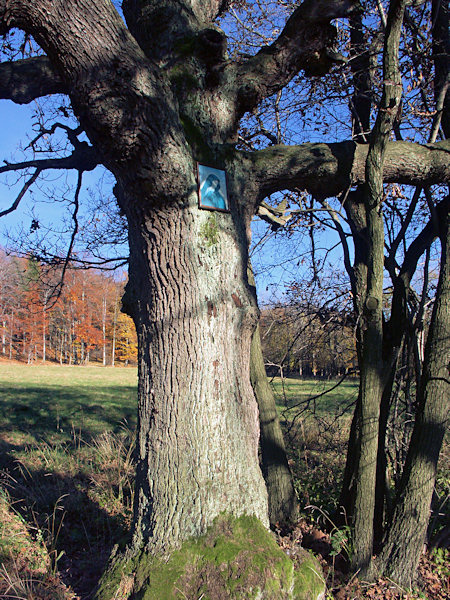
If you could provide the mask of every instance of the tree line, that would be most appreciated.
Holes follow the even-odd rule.
[[[120,311],[124,282],[97,271],[68,268],[61,285],[61,268],[52,269],[50,276],[40,263],[32,258],[10,256],[0,250],[0,357],[24,361],[28,363],[52,361],[72,365],[87,364],[91,362],[114,366],[118,364],[127,365],[136,362],[137,344],[135,328],[131,319]]]
[[[290,303],[264,308],[260,318],[262,351],[268,375],[295,376],[303,378],[320,378],[329,379],[346,375],[357,375],[357,362],[354,331],[351,314],[335,310],[325,309],[313,300],[310,306],[303,306]]]

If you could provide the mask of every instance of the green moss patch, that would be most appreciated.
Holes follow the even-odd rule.
[[[301,548],[298,553],[297,558],[297,564],[295,570],[295,581],[293,598],[304,600],[318,600],[324,597],[325,583],[322,569],[317,559],[309,552]]]
[[[215,215],[210,214],[207,219],[202,225],[200,229],[200,234],[204,241],[206,246],[210,248],[217,245],[219,238],[218,227]]]
[[[319,564],[306,552],[304,558],[305,570],[302,563],[294,572],[294,564],[278,546],[272,534],[254,517],[243,516],[237,519],[220,515],[204,537],[187,541],[167,558],[158,558],[145,553],[132,559],[124,557],[115,560],[103,578],[96,600],[179,600],[183,599],[222,600],[282,600],[286,599],[317,600],[323,592],[324,586]]]

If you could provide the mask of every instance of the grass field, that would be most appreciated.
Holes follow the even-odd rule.
[[[133,368],[75,367],[49,365],[30,366],[0,362],[0,597],[40,600],[90,600],[113,546],[128,533],[132,515],[134,467],[133,454],[137,401],[137,370]],[[351,408],[357,393],[357,382],[350,379],[334,390],[332,381],[277,380],[272,383],[281,417],[284,424],[289,457],[301,506],[318,506],[306,509],[305,516],[319,524],[323,511],[331,512],[336,504],[344,463]]]
[[[136,422],[137,386],[137,372],[135,368],[72,367],[55,365],[26,365],[1,362],[0,367],[0,464],[3,473],[4,487],[2,519],[10,522],[1,531],[20,529],[17,519],[22,519],[32,538],[41,540],[49,551],[49,565],[67,573],[66,579],[82,598],[89,598],[114,543],[127,532],[131,516],[134,466],[132,460],[133,434]],[[316,408],[316,417],[311,410],[302,412],[288,436],[291,462],[297,481],[297,487],[303,504],[319,501],[324,488],[337,485],[342,461],[332,461],[332,466],[324,470],[320,452],[316,425],[330,419],[352,400],[356,384],[352,383],[312,402],[310,408]],[[303,406],[296,405],[332,386],[331,382],[319,383],[275,379],[273,385],[282,418],[290,420]],[[18,535],[13,544],[16,568],[24,554],[29,555],[30,541]],[[3,535],[0,539],[0,558],[11,554],[11,540]],[[337,433],[333,426],[324,439],[329,441]],[[284,414],[286,406],[294,407]]]
[[[343,381],[312,379],[307,380],[291,378],[275,378],[272,383],[277,404],[282,414],[286,411],[286,417],[291,418],[298,413],[303,413],[305,418],[315,415],[325,418],[329,418],[340,415],[351,414],[353,405],[356,400],[358,391],[358,383],[356,379],[348,379]]]
[[[106,431],[118,431],[125,421],[131,429],[135,427],[137,406],[137,368],[116,368],[40,365],[29,366],[2,362],[0,366],[0,430],[29,432],[36,440],[57,441],[66,440],[73,435],[73,430],[82,432],[83,438],[89,438],[96,434]]]

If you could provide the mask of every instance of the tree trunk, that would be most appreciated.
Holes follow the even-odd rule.
[[[382,331],[382,302],[384,227],[379,205],[377,201],[368,211],[367,217],[371,251],[369,261],[367,295],[365,305],[365,317],[366,327],[363,333],[363,346],[360,387],[361,391],[360,449],[356,473],[355,488],[354,540],[353,566],[356,570],[360,569],[362,574],[366,574],[370,564],[373,550],[373,526],[375,499],[375,492],[380,404],[383,388]]]
[[[337,526],[348,525],[352,520],[354,514],[355,492],[355,481],[358,459],[360,452],[361,395],[361,391],[359,388],[358,396],[352,419],[347,447],[346,462],[344,470],[343,481],[339,499],[338,513],[334,515],[332,520]]]
[[[395,375],[395,366],[393,366],[389,373],[389,378],[384,388],[380,405],[380,415],[378,429],[378,441],[375,494],[374,517],[374,546],[375,552],[380,547],[383,535],[387,504],[386,500],[388,491],[386,476],[388,464],[387,465],[386,439],[389,416],[391,405],[391,399],[392,391]]]
[[[257,317],[256,301],[247,281],[247,234],[233,215],[198,210],[195,190],[185,204],[158,206],[148,215],[138,214],[139,204],[135,202],[132,214],[128,214],[130,250],[130,274],[123,302],[124,308],[134,318],[139,342],[138,366],[139,370],[136,497],[132,547],[135,552],[145,546],[153,551],[162,551],[178,546],[184,539],[202,534],[220,513],[255,515],[268,527],[267,493],[258,461],[259,426],[257,404],[250,384],[249,367],[250,345]]]
[[[252,339],[250,362],[250,378],[259,408],[260,430],[260,441],[262,469],[268,492],[269,512],[269,520],[272,527],[294,524],[298,518],[298,503],[293,483],[292,475],[288,463],[283,436],[272,390],[267,380],[266,373],[261,346],[260,329],[258,324]]]
[[[449,374],[448,359],[450,352],[450,219],[447,215],[447,228],[441,238],[442,244],[441,270],[426,347],[424,364],[418,398],[419,408],[392,518],[383,549],[377,561],[377,569],[402,585],[410,586],[419,561],[425,539],[438,459],[448,418],[448,404]]]
[[[362,363],[362,317],[367,288],[367,270],[369,250],[367,235],[367,218],[364,203],[362,186],[358,186],[354,192],[350,192],[345,207],[351,229],[354,246],[354,263],[353,268],[347,269],[352,289],[355,318],[357,325],[355,329],[355,341],[359,367]],[[360,382],[357,401],[355,407],[349,437],[343,481],[339,502],[341,514],[336,515],[334,521],[340,525],[351,523],[354,515],[355,503],[356,478],[360,455],[361,419],[361,405],[362,395]]]
[[[383,59],[383,70],[384,82],[383,93],[376,121],[374,125],[365,167],[366,181],[364,188],[364,203],[366,212],[369,253],[367,275],[367,291],[364,302],[361,377],[361,423],[360,454],[356,477],[354,530],[352,566],[363,576],[369,575],[373,550],[373,530],[380,403],[383,391],[384,380],[383,345],[383,324],[382,320],[384,259],[384,226],[382,210],[383,194],[383,167],[387,144],[401,98],[401,78],[398,65],[398,52],[401,28],[405,6],[405,0],[391,0],[385,35]]]
[[[105,368],[106,365],[106,326],[107,304],[107,299],[105,294],[102,299],[102,363]]]
[[[116,338],[117,316],[117,301],[116,299],[114,306],[113,327],[112,341],[111,354],[111,366],[114,367],[115,365],[115,360],[116,342]]]

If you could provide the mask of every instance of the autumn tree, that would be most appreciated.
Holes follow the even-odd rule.
[[[258,463],[258,415],[249,375],[250,346],[258,315],[254,292],[247,275],[250,222],[264,198],[279,190],[305,188],[318,197],[334,196],[366,181],[368,146],[352,140],[287,146],[277,145],[250,152],[237,148],[240,120],[288,85],[302,70],[305,77],[326,73],[341,57],[335,51],[336,28],[330,23],[361,8],[352,0],[308,0],[294,8],[278,36],[251,55],[227,55],[227,36],[216,21],[230,7],[227,1],[123,0],[123,20],[110,0],[49,1],[0,0],[0,32],[6,35],[15,27],[34,37],[43,54],[0,64],[0,96],[22,104],[56,92],[67,96],[80,125],[72,130],[58,123],[46,135],[65,130],[73,150],[63,156],[1,166],[0,172],[24,170],[24,186],[3,214],[15,209],[24,195],[46,169],[73,169],[78,173],[72,209],[73,232],[77,231],[82,172],[102,163],[115,177],[115,197],[127,220],[129,249],[129,279],[122,305],[135,322],[138,338],[139,390],[136,495],[132,539],[116,572],[146,573],[135,565],[149,560],[145,552],[166,553],[188,538],[203,535],[220,514],[252,515],[268,526],[267,495]],[[383,149],[383,181],[428,185],[449,180],[448,142],[424,145],[386,140]],[[221,213],[198,209],[196,161],[227,171],[229,211]],[[102,597],[112,597],[128,584],[114,580]],[[145,575],[135,584],[142,589],[153,584]],[[282,584],[286,596],[293,580],[287,577]]]
[[[67,269],[64,278],[64,284],[60,289],[61,269],[55,267],[48,271],[48,265],[41,264],[34,259],[8,256],[3,251],[0,255],[0,299],[1,353],[4,357],[26,360],[30,362],[51,360],[72,364],[87,364],[91,359],[98,360],[100,353],[103,365],[114,364],[116,346],[118,351],[117,360],[136,363],[136,334],[130,317],[119,313],[120,298],[123,293],[124,282],[120,282],[101,272],[71,268]]]

